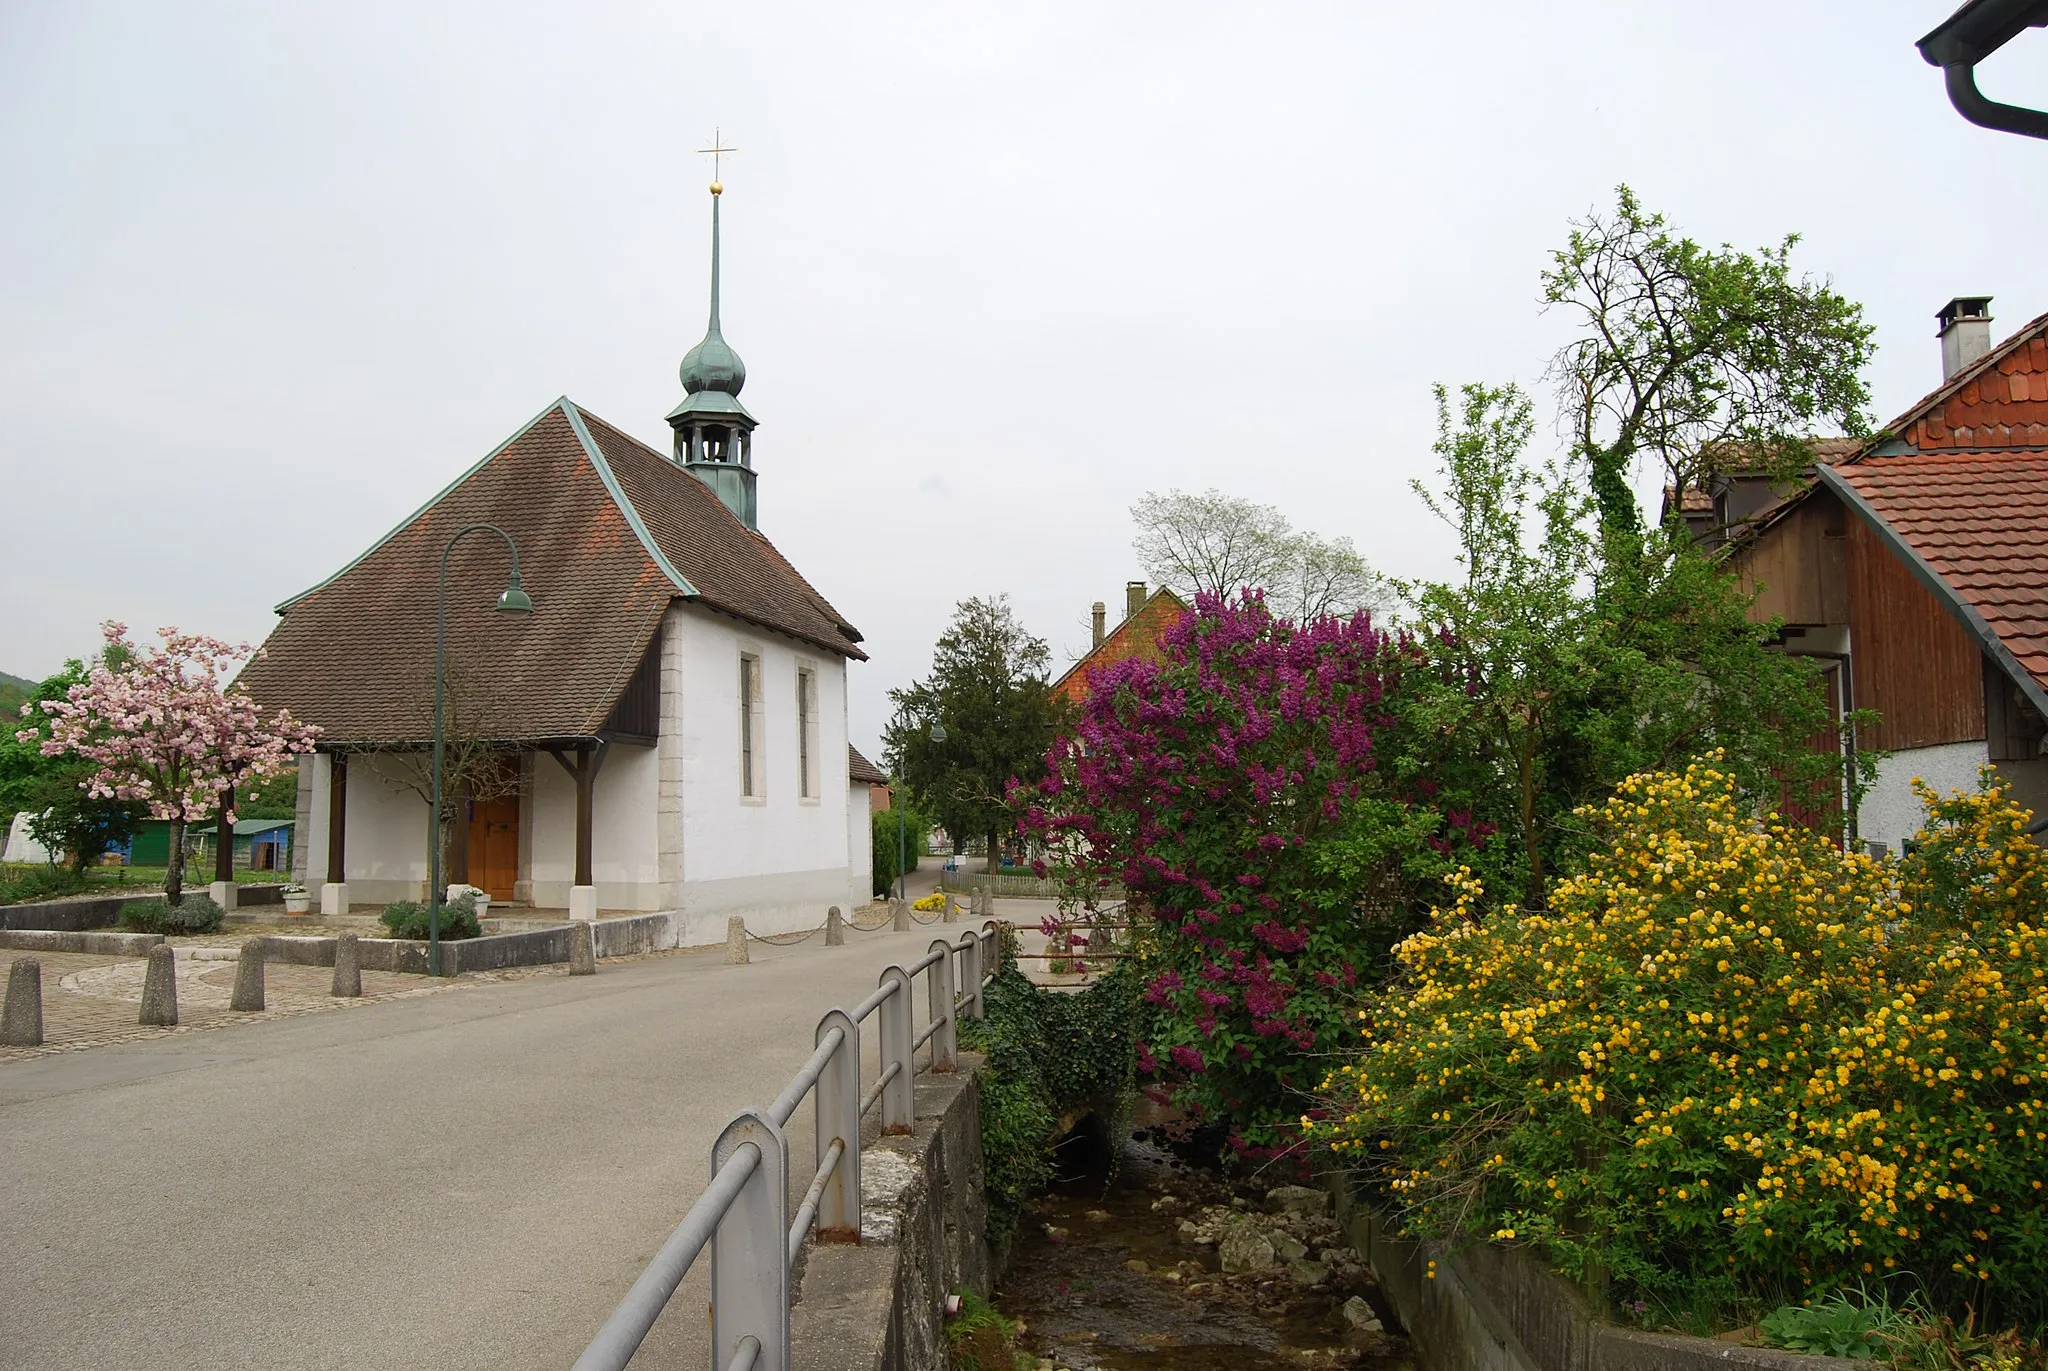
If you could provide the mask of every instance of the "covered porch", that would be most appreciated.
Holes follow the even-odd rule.
[[[444,787],[450,818],[444,832],[443,885],[475,885],[505,917],[593,919],[601,912],[648,912],[666,907],[660,876],[656,754],[651,740],[593,737],[507,745],[495,751],[493,768],[468,767]],[[392,901],[425,898],[429,877],[431,753],[418,748],[339,748],[308,755],[300,761],[300,880],[319,889],[323,917],[372,914]]]

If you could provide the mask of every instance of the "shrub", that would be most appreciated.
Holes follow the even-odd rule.
[[[901,812],[894,808],[875,812],[871,817],[871,832],[873,856],[872,893],[878,897],[893,893],[898,874],[900,851],[903,872],[917,871],[932,822],[907,805]],[[899,788],[897,802],[903,804],[902,794]]]
[[[1398,937],[1402,865],[1416,860],[1444,870],[1436,829],[1457,827],[1409,798],[1386,760],[1398,701],[1419,655],[1360,616],[1299,625],[1274,617],[1255,594],[1230,602],[1206,593],[1162,638],[1160,661],[1125,661],[1097,671],[1071,736],[1056,744],[1046,780],[1015,792],[1023,831],[1042,840],[1067,905],[1087,908],[1111,885],[1127,891],[1146,972],[1146,1021],[1137,1064],[1199,1122],[1232,1125],[1235,1149],[1252,1157],[1296,1148],[1302,1100],[1348,1037],[1356,984]]]
[[[1530,1243],[1569,1277],[1601,1278],[1688,1323],[1705,1311],[1752,1310],[1866,1280],[1923,1288],[1934,1312],[1994,1326],[2048,1322],[2048,916],[2048,855],[2022,834],[2028,817],[1995,789],[1930,802],[1917,851],[1900,861],[1844,853],[1803,828],[1742,818],[1729,774],[1703,763],[1683,773],[1633,777],[1588,818],[1599,841],[1583,873],[1553,884],[1549,912],[1474,915],[1477,882],[1456,877],[1456,901],[1398,950],[1403,973],[1363,1009],[1365,1051],[1325,1083],[1334,1115],[1315,1132],[1399,1208],[1410,1231]]]
[[[959,1046],[988,1055],[988,1068],[980,1083],[980,1115],[990,1242],[999,1252],[1007,1247],[1026,1204],[1051,1178],[1051,1150],[1058,1141],[1061,1115],[1088,1102],[1121,1102],[1130,1087],[1136,977],[1115,970],[1081,991],[1065,992],[1037,988],[1016,968],[1014,943],[1007,943],[999,971],[984,994],[984,1019],[959,1019]]]
[[[392,938],[424,940],[429,938],[429,908],[425,901],[400,901],[388,905],[379,917]],[[474,897],[466,894],[441,906],[438,932],[441,940],[462,940],[481,936],[482,931],[477,917]]]
[[[160,934],[168,936],[213,933],[221,927],[225,919],[225,910],[208,896],[188,893],[179,905],[170,905],[164,897],[133,901],[123,906],[119,917],[123,927],[135,932]]]
[[[77,893],[87,888],[88,882],[84,874],[67,867],[36,865],[11,865],[0,869],[0,904],[32,903]]]

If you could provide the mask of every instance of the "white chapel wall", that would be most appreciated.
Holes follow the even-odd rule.
[[[872,806],[869,783],[848,780],[846,818],[849,861],[847,900],[842,910],[847,914],[865,904],[872,898],[873,865]]]
[[[656,856],[656,754],[653,748],[613,744],[596,779],[593,793],[592,868],[599,910],[654,910],[662,907]],[[567,771],[544,753],[535,758],[530,789],[521,802],[532,811],[530,876],[533,906],[544,909],[567,909],[574,876],[575,838],[575,785]]]
[[[664,719],[663,728],[679,727],[683,930],[685,944],[721,940],[729,915],[741,914],[756,933],[792,931],[819,925],[829,905],[845,905],[850,890],[846,769],[846,663],[835,654],[688,603],[670,614],[670,629],[678,635],[681,720]],[[741,797],[739,708],[740,657],[744,651],[761,657],[765,724],[762,761],[763,793],[756,801]],[[817,675],[815,797],[799,799],[796,675],[800,661]]]
[[[345,868],[352,903],[384,903],[425,898],[428,870],[428,804],[412,786],[420,760],[416,757],[357,752],[348,756],[346,829],[344,841]],[[324,823],[320,866],[325,864]],[[324,821],[324,798],[319,808]]]

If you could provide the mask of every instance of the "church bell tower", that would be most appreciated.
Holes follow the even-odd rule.
[[[709,325],[705,336],[683,359],[679,375],[687,396],[666,418],[675,433],[675,460],[687,471],[708,486],[749,529],[757,529],[756,473],[751,466],[755,420],[737,398],[745,382],[745,365],[722,336],[720,317],[720,207],[723,185],[715,178],[709,188],[712,199],[712,245]],[[714,137],[713,155],[729,151]]]

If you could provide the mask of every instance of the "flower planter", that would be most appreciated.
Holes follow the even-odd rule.
[[[303,916],[310,912],[311,904],[311,897],[310,892],[294,894],[286,894],[283,901],[286,915]]]

